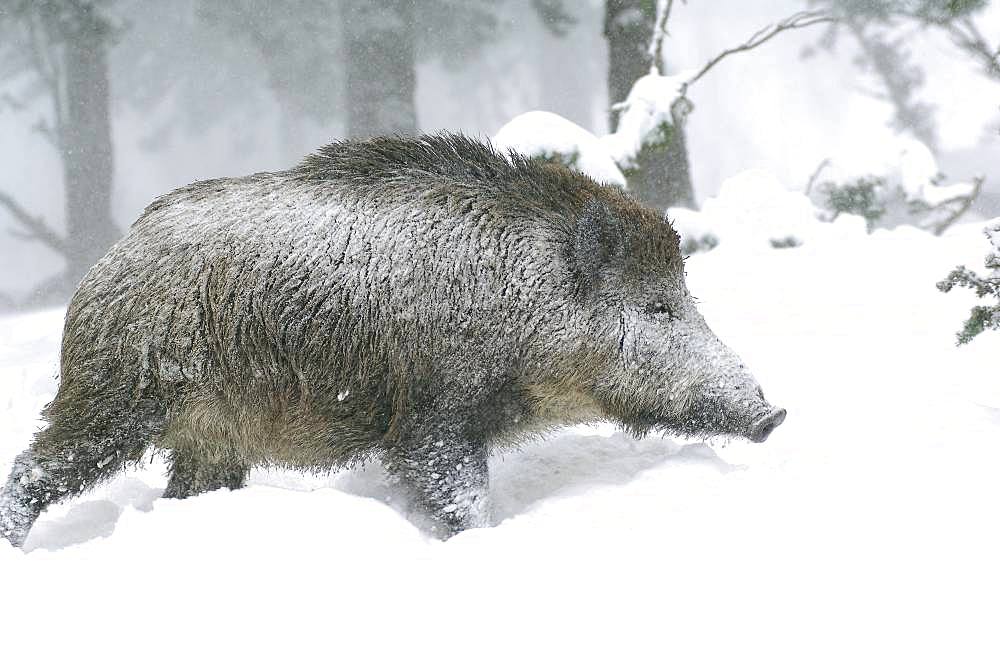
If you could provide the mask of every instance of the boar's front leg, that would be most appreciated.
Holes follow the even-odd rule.
[[[190,448],[180,448],[172,451],[170,458],[170,478],[162,497],[180,499],[225,488],[232,490],[240,489],[244,486],[248,472],[247,467],[233,451],[211,457]]]
[[[387,469],[410,490],[415,501],[433,521],[432,531],[446,539],[465,529],[489,526],[487,453],[485,445],[461,437],[438,432],[399,442],[388,451],[386,462]]]

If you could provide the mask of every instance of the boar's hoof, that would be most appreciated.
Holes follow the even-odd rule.
[[[751,426],[748,438],[752,441],[758,443],[765,441],[774,429],[778,427],[784,420],[786,416],[786,410],[779,408],[773,410]]]

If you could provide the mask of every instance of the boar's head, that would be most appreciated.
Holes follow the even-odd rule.
[[[785,411],[768,404],[760,386],[738,356],[717,338],[696,308],[696,302],[687,288],[678,236],[662,214],[634,203],[623,195],[618,201],[593,198],[579,214],[573,234],[571,262],[574,268],[578,312],[584,319],[593,375],[587,376],[588,391],[605,415],[639,435],[653,428],[688,435],[737,435],[761,442],[785,419]]]

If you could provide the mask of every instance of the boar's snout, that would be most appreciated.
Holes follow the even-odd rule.
[[[781,408],[774,408],[750,427],[748,438],[752,441],[758,443],[765,441],[774,429],[781,425],[786,416],[786,410]]]

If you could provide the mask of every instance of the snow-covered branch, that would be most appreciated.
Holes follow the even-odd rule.
[[[730,55],[751,50],[760,46],[784,31],[803,28],[822,23],[835,22],[836,18],[820,12],[812,11],[802,11],[794,14],[776,23],[764,27],[756,32],[742,44],[723,51],[708,62],[693,76],[685,84],[681,93],[685,93],[688,87],[700,79],[717,64]]]
[[[980,175],[974,178],[970,191],[943,200],[930,207],[930,210],[952,210],[942,219],[926,227],[936,235],[940,235],[966,213],[978,197],[985,177]]]
[[[829,166],[831,162],[831,158],[826,158],[821,161],[811,175],[804,190],[804,195],[809,196],[817,180],[824,169]]]
[[[859,163],[858,155],[845,153],[823,161],[810,178],[806,192],[828,215],[830,221],[843,212],[863,216],[871,229],[881,226],[893,227],[903,223],[915,226],[940,236],[966,213],[979,196],[984,178],[979,176],[964,182],[945,184],[938,163],[931,150],[923,143],[911,136],[900,135],[886,140],[870,142],[865,160]]]

